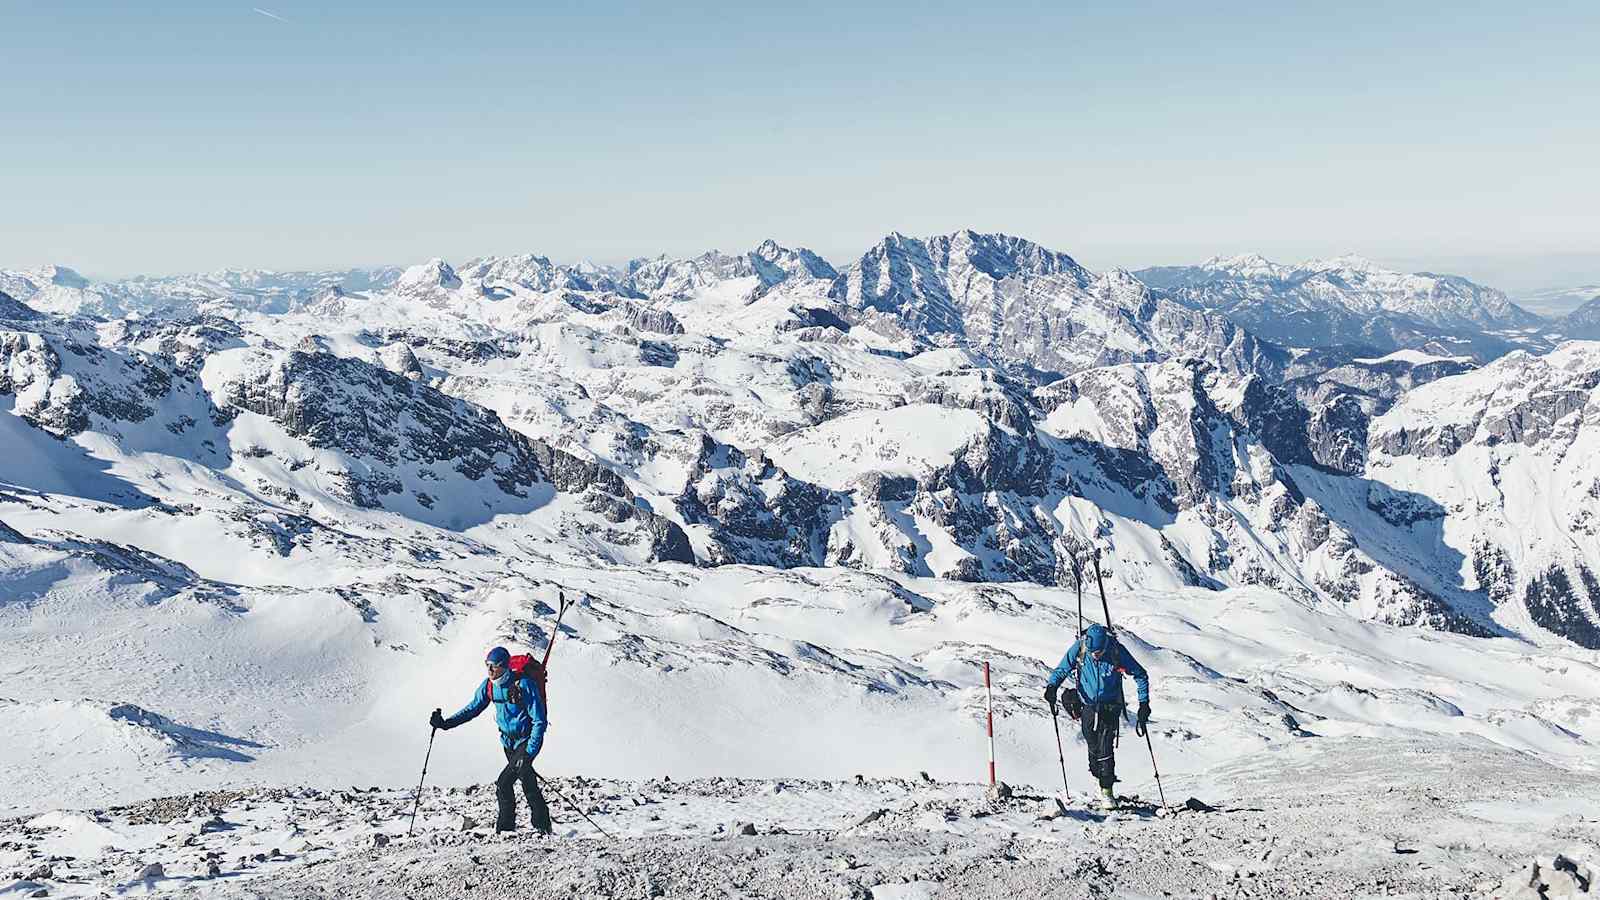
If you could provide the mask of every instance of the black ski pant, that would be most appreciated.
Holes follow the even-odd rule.
[[[508,762],[496,780],[498,811],[496,831],[511,831],[516,829],[517,811],[516,807],[515,784],[520,781],[525,798],[531,812],[533,828],[542,833],[549,834],[553,830],[547,805],[538,784],[537,775],[531,760],[522,748],[504,750]]]
[[[1115,751],[1122,709],[1121,704],[1093,704],[1084,706],[1080,721],[1082,732],[1087,748],[1089,769],[1102,788],[1111,788],[1117,779],[1115,775]]]

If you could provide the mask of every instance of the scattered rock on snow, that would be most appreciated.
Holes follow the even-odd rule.
[[[1480,897],[1508,900],[1576,900],[1596,893],[1595,872],[1590,866],[1581,865],[1561,854],[1551,859],[1537,859],[1526,869],[1506,877],[1499,885],[1491,885],[1479,894]]]
[[[378,832],[371,835],[370,840],[370,846],[375,849],[385,847],[390,843],[390,839],[388,835],[382,832]]]
[[[1202,812],[1214,812],[1216,808],[1194,797],[1190,797],[1184,803],[1183,808],[1191,811]]]
[[[154,862],[143,867],[138,877],[142,880],[147,880],[165,877],[165,873],[163,864],[159,862]]]
[[[888,810],[880,808],[869,813],[856,823],[854,827],[861,827],[877,821],[882,818],[887,814]]]
[[[997,781],[994,785],[989,788],[988,795],[992,800],[1001,800],[1010,799],[1013,795],[1013,790],[1009,785],[1002,781]]]
[[[1066,807],[1059,798],[1051,797],[1040,801],[1037,812],[1037,819],[1041,821],[1047,821],[1066,816],[1067,812]]]

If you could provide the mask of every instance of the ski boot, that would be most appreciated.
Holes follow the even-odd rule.
[[[1108,786],[1101,786],[1094,798],[1095,805],[1105,810],[1112,811],[1118,808],[1119,801],[1112,787]]]

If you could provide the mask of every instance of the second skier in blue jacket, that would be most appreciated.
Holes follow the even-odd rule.
[[[532,763],[540,751],[547,727],[545,699],[534,679],[524,674],[519,676],[509,670],[510,654],[504,647],[495,647],[489,651],[485,662],[489,678],[479,684],[471,702],[446,719],[437,708],[433,712],[429,723],[435,728],[447,730],[472,720],[493,704],[496,708],[496,722],[507,763],[496,781],[498,806],[497,831],[510,831],[516,828],[516,808],[514,786],[520,781],[536,830],[548,834],[552,829],[547,805],[542,795]]]
[[[1114,800],[1115,766],[1115,747],[1119,720],[1125,707],[1122,679],[1125,674],[1134,678],[1139,702],[1135,732],[1144,736],[1150,714],[1148,674],[1105,626],[1093,624],[1068,650],[1047,681],[1044,695],[1054,714],[1060,687],[1070,677],[1074,677],[1074,689],[1069,691],[1063,701],[1070,716],[1080,721],[1088,752],[1089,768],[1107,800]]]

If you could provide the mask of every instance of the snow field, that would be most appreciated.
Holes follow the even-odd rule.
[[[1600,850],[1600,821],[1589,816],[1598,797],[1593,779],[1573,778],[1516,753],[1471,744],[1339,741],[1324,746],[1292,745],[1221,771],[1233,798],[1209,810],[1161,813],[1140,801],[1115,811],[1032,787],[995,797],[978,785],[906,779],[806,780],[552,778],[548,787],[557,836],[492,836],[493,787],[429,788],[421,794],[413,837],[407,837],[415,795],[411,789],[260,789],[192,794],[85,813],[53,812],[0,822],[0,882],[0,896],[169,895],[191,897],[742,897],[748,898],[1295,896],[1492,897],[1547,846],[1570,859],[1593,859]]]

